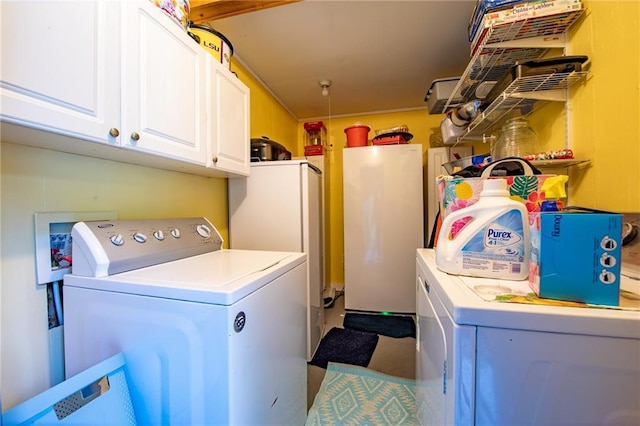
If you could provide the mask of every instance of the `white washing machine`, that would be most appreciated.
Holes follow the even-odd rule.
[[[450,275],[437,269],[434,250],[418,249],[417,254],[417,405],[419,422],[423,425],[623,425],[640,424],[640,302],[629,300],[625,309],[607,309],[532,305],[496,301],[495,296],[501,294],[526,294],[531,292],[526,281],[508,281]],[[640,281],[626,279],[620,287],[640,296]]]
[[[306,299],[307,262],[305,253],[222,250],[222,239],[217,230],[203,217],[164,220],[80,222],[72,229],[73,249],[72,274],[64,277],[65,353],[66,376],[70,377],[119,352],[124,352],[129,385],[138,424],[161,425],[207,425],[304,424],[306,417]]]

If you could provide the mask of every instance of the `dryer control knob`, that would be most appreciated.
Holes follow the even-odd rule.
[[[118,246],[120,246],[124,244],[124,239],[122,235],[121,234],[117,234],[110,237],[111,242],[115,245]]]
[[[147,238],[145,234],[138,232],[136,232],[133,236],[133,238],[136,242],[141,243],[142,243],[146,242]]]
[[[201,224],[199,225],[197,225],[196,230],[199,235],[204,238],[209,238],[211,235],[211,229],[205,225]]]
[[[171,231],[171,235],[175,238],[177,239],[181,237],[181,234],[179,229],[175,228]]]
[[[154,232],[153,235],[158,241],[163,241],[165,237],[163,232],[162,230],[158,230]]]

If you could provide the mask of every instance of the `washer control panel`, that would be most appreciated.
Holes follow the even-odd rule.
[[[77,222],[72,229],[72,245],[73,257],[72,274],[86,276],[105,276],[218,250],[222,248],[223,240],[216,228],[205,217],[168,219]]]

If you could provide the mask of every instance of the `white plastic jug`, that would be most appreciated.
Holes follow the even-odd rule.
[[[483,189],[477,202],[471,206],[452,212],[444,219],[436,246],[436,263],[439,269],[452,274],[512,280],[523,280],[528,277],[529,261],[529,235],[528,214],[525,205],[509,198],[506,179],[486,179],[483,183]]]

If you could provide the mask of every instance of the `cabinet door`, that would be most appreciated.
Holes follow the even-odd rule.
[[[207,166],[237,176],[248,176],[250,171],[249,102],[249,89],[234,75],[215,61],[211,60],[210,70],[211,74],[212,94],[210,112],[212,119],[210,123],[211,138],[209,140],[209,150]]]
[[[123,1],[123,58],[122,146],[128,148],[197,164],[205,165],[206,107],[206,74],[205,61],[207,53],[176,23],[161,10],[148,1]]]
[[[2,108],[0,114],[2,121],[99,142],[117,143],[117,139],[108,133],[111,128],[117,128],[120,118],[120,71],[119,2],[103,1],[79,2],[25,1],[0,1],[2,59],[0,85]]]

